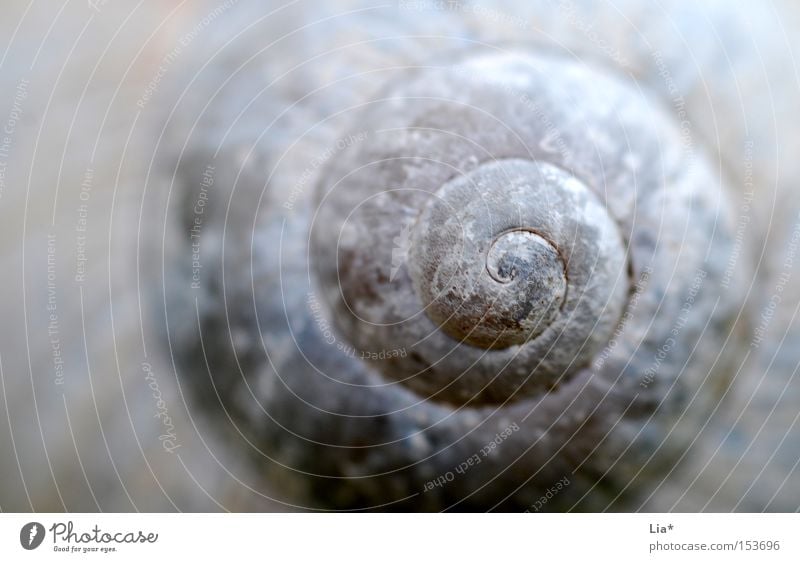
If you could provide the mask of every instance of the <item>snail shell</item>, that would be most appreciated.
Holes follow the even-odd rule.
[[[390,155],[370,154],[369,161],[388,162],[377,174],[370,165],[337,184],[321,204],[317,220],[315,256],[328,299],[338,323],[360,349],[414,348],[418,361],[390,360],[378,363],[386,376],[403,382],[422,396],[458,404],[503,403],[555,388],[568,373],[586,365],[608,340],[622,313],[629,283],[623,238],[606,210],[586,185],[561,168],[545,162],[509,157],[491,159],[470,170],[461,145],[453,156],[440,152],[431,162],[422,162],[402,183],[392,184],[406,165],[402,159],[392,161]],[[402,222],[391,219],[414,207],[421,210],[410,225],[408,254],[393,282],[385,269],[393,264],[384,254],[401,235]],[[347,265],[352,263],[377,264],[368,275]],[[445,148],[449,139],[461,133],[433,131]],[[338,199],[354,200],[358,207],[343,214]],[[361,168],[344,157],[339,163],[342,171]],[[360,241],[371,236],[379,243],[365,245]],[[433,186],[444,177],[441,187],[430,193]],[[368,192],[378,186],[382,191],[375,196]]]
[[[735,282],[722,291],[719,284],[732,246],[733,217],[723,182],[708,166],[699,150],[687,151],[679,129],[646,92],[620,75],[546,50],[521,48],[508,51],[470,52],[436,66],[400,71],[375,98],[358,108],[342,138],[367,140],[342,143],[320,172],[316,195],[283,209],[275,204],[255,217],[248,266],[228,277],[226,307],[253,307],[256,316],[238,319],[210,310],[198,311],[205,341],[231,341],[231,349],[202,350],[214,392],[205,393],[230,415],[268,474],[302,505],[341,509],[525,509],[565,477],[570,483],[547,508],[594,509],[637,496],[641,475],[667,470],[687,442],[672,432],[675,412],[690,423],[727,384],[720,374],[729,360],[716,355],[727,340],[743,294]],[[187,333],[180,347],[195,365],[200,349],[196,335]],[[224,292],[210,269],[206,290],[213,296]],[[238,344],[258,332],[259,344]]]

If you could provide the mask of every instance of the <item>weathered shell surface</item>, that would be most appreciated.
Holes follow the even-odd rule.
[[[258,213],[243,221],[242,235],[252,235],[248,251],[226,254],[225,270],[251,282],[240,294],[226,273],[227,310],[240,310],[250,298],[254,317],[206,315],[200,319],[204,339],[223,342],[228,332],[262,335],[231,356],[217,349],[208,364],[222,406],[245,424],[244,437],[260,449],[268,468],[295,477],[311,497],[331,508],[525,508],[566,476],[574,483],[552,505],[604,506],[623,492],[637,494],[629,476],[647,465],[666,470],[689,442],[689,435],[673,431],[676,420],[697,424],[727,386],[724,377],[742,347],[730,330],[744,300],[740,284],[721,285],[733,244],[735,219],[723,177],[708,164],[702,150],[687,151],[678,126],[634,81],[541,48],[471,53],[417,70],[400,69],[353,114],[334,153],[319,170],[317,193],[296,197],[271,183]],[[560,255],[566,287],[555,317],[537,333],[532,328],[505,335],[510,316],[502,307],[519,307],[517,292],[502,292],[488,271],[489,250],[499,235],[521,229],[536,232]],[[444,486],[430,485],[469,459],[481,459]],[[178,341],[190,358],[201,357],[194,335]],[[217,272],[206,268],[203,284],[214,288]],[[396,260],[397,241],[408,237],[407,253]],[[729,345],[723,361],[717,351]]]
[[[267,510],[295,508],[486,509],[797,510],[800,503],[798,452],[800,258],[799,139],[795,116],[800,114],[800,11],[793,0],[765,2],[597,0],[467,1],[432,8],[430,2],[304,1],[282,5],[269,2],[100,2],[102,9],[20,0],[5,0],[0,29],[6,40],[0,60],[0,125],[22,109],[0,170],[0,215],[4,269],[0,350],[0,506],[4,511]],[[554,103],[550,115],[588,111],[580,97],[602,100],[612,83],[654,122],[631,117],[621,134],[586,140],[587,123],[560,124],[527,152],[496,156],[544,169],[565,154],[566,141],[609,147],[607,163],[650,183],[618,184],[614,195],[586,178],[607,176],[602,170],[578,174],[583,158],[557,169],[585,185],[613,218],[625,248],[637,248],[640,258],[625,255],[628,288],[621,320],[584,369],[566,370],[562,380],[545,372],[476,394],[473,379],[462,377],[470,404],[432,378],[396,376],[388,362],[406,368],[412,352],[339,313],[314,248],[325,241],[314,214],[340,160],[387,146],[407,154],[429,136],[379,133],[358,119],[388,92],[401,92],[415,75],[430,79],[418,89],[463,86],[447,95],[464,98],[491,89],[492,72],[448,74],[458,62],[513,54],[570,62],[561,67],[599,80],[566,96],[572,107]],[[527,227],[501,235],[486,256],[488,275],[508,293],[563,300],[552,240]],[[398,240],[379,238],[375,229],[356,248],[381,259],[355,271],[388,274],[389,284],[415,283],[407,259],[422,264],[432,254],[418,250],[431,232],[409,228]],[[535,340],[559,319],[543,304],[495,342],[491,319],[465,340],[473,348],[502,353]],[[530,86],[518,84],[479,101],[495,113],[520,111],[505,124],[520,130],[533,111],[513,94]],[[85,280],[74,280],[77,219],[86,220]],[[477,135],[468,120],[435,112],[424,117],[439,128]],[[477,151],[478,161],[459,165],[463,173],[426,186],[434,194],[493,161]],[[458,342],[464,330],[443,317],[446,305],[422,316]],[[167,409],[180,448],[165,453],[159,405]],[[519,274],[534,262],[552,272],[538,285],[521,285]],[[56,300],[61,360],[54,366],[50,301]],[[385,231],[422,212],[438,212],[426,203],[380,224]],[[541,490],[565,477],[571,482],[543,506]],[[408,127],[408,112],[387,109],[377,117]],[[732,335],[723,323],[741,288],[747,299],[735,311]],[[196,238],[191,234],[201,193],[208,196]],[[418,270],[416,295],[438,290]],[[649,150],[652,157],[625,163],[615,156]],[[498,86],[530,75],[515,72],[496,81]],[[649,357],[631,341],[657,347]],[[566,79],[554,71],[552,89]]]

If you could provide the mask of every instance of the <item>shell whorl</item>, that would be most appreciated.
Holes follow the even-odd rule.
[[[556,57],[514,53],[476,56],[446,68],[424,69],[388,88],[385,98],[366,106],[357,122],[375,131],[376,141],[344,152],[323,172],[318,205],[312,226],[313,256],[321,291],[333,311],[334,321],[359,350],[409,349],[410,359],[387,360],[377,365],[385,377],[404,384],[426,399],[473,406],[531,398],[555,389],[586,367],[608,342],[623,316],[631,287],[631,273],[648,266],[653,256],[633,255],[646,248],[629,242],[652,224],[636,224],[636,200],[649,205],[660,170],[641,170],[656,142],[665,143],[658,156],[670,170],[679,166],[680,155],[674,152],[675,141],[636,120],[646,114],[641,101],[618,84]]]
[[[525,506],[567,474],[574,482],[558,501],[578,503],[602,480],[614,494],[629,482],[611,480],[655,451],[668,456],[681,439],[663,445],[667,415],[688,401],[702,412],[706,384],[718,391],[723,361],[714,354],[725,342],[742,294],[735,282],[723,292],[719,287],[733,243],[734,215],[722,183],[697,150],[687,151],[679,129],[667,113],[630,80],[560,54],[521,49],[510,52],[470,52],[450,64],[401,70],[375,98],[352,110],[349,136],[360,141],[340,143],[319,172],[316,194],[287,214],[277,204],[262,215],[251,263],[258,266],[253,296],[263,345],[249,354],[256,382],[230,400],[253,431],[252,442],[267,445],[276,479],[293,475],[298,488],[336,508],[366,508],[393,502],[422,509],[444,509],[454,504]],[[484,448],[504,431],[504,443],[444,490],[425,490],[426,484]],[[227,323],[210,324],[203,333],[226,338]],[[211,371],[221,373],[235,360],[228,358]],[[218,385],[232,384],[220,374]]]
[[[516,443],[527,459],[514,469],[511,482],[527,482],[531,473],[544,486],[575,459],[593,474],[658,449],[664,412],[683,408],[685,397],[705,384],[720,387],[714,358],[692,346],[701,338],[705,349],[718,349],[727,336],[730,319],[742,297],[737,287],[729,287],[721,299],[714,299],[731,245],[732,215],[721,181],[693,151],[688,151],[674,122],[641,91],[603,70],[547,53],[518,52],[469,55],[455,64],[407,72],[358,111],[354,121],[373,138],[342,152],[323,170],[310,227],[310,256],[316,286],[338,331],[357,349],[374,352],[402,348],[409,354],[368,364],[377,393],[396,393],[411,410],[397,420],[444,419],[433,426],[422,424],[421,433],[437,443],[469,434],[469,444],[483,439],[469,429],[498,416],[525,421]],[[702,251],[710,228],[715,229],[714,252]],[[674,317],[690,299],[688,318]],[[639,417],[659,407],[662,418]],[[585,460],[600,440],[604,447]]]
[[[616,225],[593,193],[573,175],[551,164],[516,158],[490,160],[463,174],[457,175],[420,200],[419,212],[409,221],[403,276],[396,276],[407,298],[397,301],[392,297],[396,290],[377,277],[369,288],[348,278],[341,284],[341,304],[356,322],[369,327],[359,345],[371,350],[391,342],[416,351],[421,360],[407,368],[387,364],[387,373],[428,398],[458,403],[502,403],[546,392],[585,366],[606,342],[622,314],[628,289],[628,275],[624,243]],[[354,224],[366,215],[357,211],[341,224],[341,237],[324,236],[318,240],[320,255],[343,255],[359,261],[364,226]],[[388,246],[400,235],[396,226],[377,230],[373,244]],[[401,215],[403,207],[390,196],[373,198],[387,214]],[[365,294],[385,295],[387,306],[360,306],[359,298]],[[348,268],[341,261],[336,265],[339,273]]]

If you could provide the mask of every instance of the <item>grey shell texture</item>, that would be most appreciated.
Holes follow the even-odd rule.
[[[169,341],[181,374],[206,412],[214,412],[288,505],[314,509],[359,510],[526,510],[536,503],[545,510],[627,509],[642,505],[656,484],[685,462],[685,452],[723,399],[746,346],[740,319],[755,268],[744,250],[734,276],[725,275],[736,239],[736,203],[729,173],[719,164],[719,146],[697,144],[651,86],[661,80],[622,70],[611,62],[537,40],[487,45],[465,40],[456,48],[430,50],[421,64],[419,42],[437,45],[435,37],[366,46],[357,52],[383,53],[375,71],[355,54],[336,56],[335,77],[317,79],[326,85],[284,95],[292,105],[261,97],[249,115],[237,73],[220,87],[220,105],[246,106],[228,130],[206,115],[192,133],[206,139],[181,156],[176,172],[188,192],[176,204],[184,245],[174,249],[174,274],[166,279]],[[192,218],[190,207],[209,165],[216,176],[202,235],[204,258],[198,292],[186,293],[193,272],[185,258]],[[287,147],[282,134],[289,130],[297,141]]]
[[[800,4],[795,0],[360,0],[73,2],[3,0],[0,21],[0,215],[4,289],[0,293],[0,509],[4,512],[105,512],[347,510],[794,512],[800,509],[800,70]]]

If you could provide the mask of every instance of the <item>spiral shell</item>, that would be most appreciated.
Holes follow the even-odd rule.
[[[688,151],[679,129],[647,93],[623,76],[562,55],[533,47],[491,52],[469,51],[439,65],[400,70],[379,93],[350,116],[352,129],[341,138],[368,140],[342,143],[320,171],[316,194],[293,205],[273,206],[259,215],[249,258],[252,290],[242,287],[240,295],[256,304],[256,318],[219,320],[219,314],[201,315],[204,337],[225,339],[229,333],[260,333],[260,345],[247,344],[247,353],[213,350],[207,368],[224,411],[246,421],[241,430],[269,474],[304,502],[336,509],[398,509],[525,508],[563,478],[571,483],[551,505],[589,509],[639,493],[625,475],[668,468],[687,441],[672,425],[670,413],[680,410],[686,424],[727,384],[720,374],[730,357],[720,359],[715,353],[728,339],[743,293],[735,282],[722,291],[719,285],[732,244],[733,219],[724,184],[696,150]]]
[[[327,196],[319,211],[320,234],[315,240],[321,278],[335,289],[327,291],[339,322],[361,349],[388,348],[393,345],[417,350],[419,362],[389,361],[382,363],[386,375],[401,381],[422,395],[455,403],[500,403],[554,389],[568,372],[584,367],[606,341],[621,315],[628,286],[624,246],[617,227],[591,191],[575,177],[548,163],[518,159],[494,159],[446,182],[426,200],[419,201],[428,191],[414,189],[415,175],[396,186],[370,182],[372,169],[364,169],[362,183],[351,175]],[[403,208],[421,208],[410,229],[406,270],[388,284],[389,272],[378,269],[366,279],[348,263],[392,264],[375,253],[399,236],[402,225],[388,217],[401,215]],[[329,215],[340,189],[347,198],[375,186],[389,190],[370,198],[339,221]],[[371,234],[384,242],[366,246],[359,242]],[[456,166],[438,159],[434,166]],[[385,167],[403,167],[402,159]],[[368,217],[388,222],[385,228]],[[346,160],[340,165],[359,167]]]

